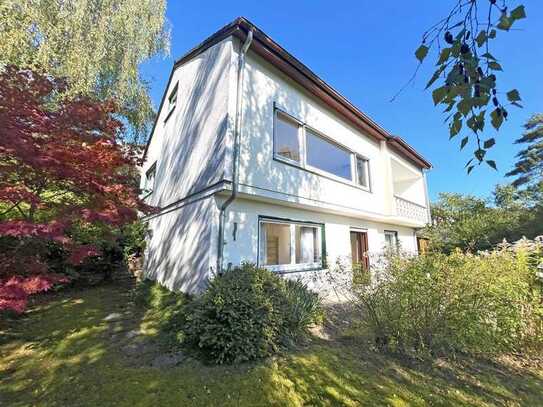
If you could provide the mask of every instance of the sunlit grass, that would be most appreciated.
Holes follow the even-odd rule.
[[[3,336],[0,340],[0,406],[37,406],[148,406],[163,405],[186,406],[301,406],[305,405],[328,406],[390,405],[394,406],[453,405],[543,405],[543,372],[534,368],[523,368],[471,359],[441,360],[432,363],[408,362],[374,353],[364,341],[354,338],[326,341],[316,339],[304,349],[258,363],[238,366],[211,367],[190,358],[176,367],[158,369],[150,366],[148,356],[127,358],[116,339],[135,329],[151,340],[158,339],[160,328],[183,299],[152,287],[154,304],[150,311],[133,304],[134,297],[126,287],[104,286],[82,291],[68,292],[32,308],[27,316],[17,321],[0,321]],[[113,313],[123,314],[119,321],[108,322],[103,319]]]

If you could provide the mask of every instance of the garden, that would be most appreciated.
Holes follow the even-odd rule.
[[[144,219],[160,209],[145,204],[140,187],[141,152],[155,117],[148,85],[140,74],[140,64],[170,51],[165,1],[120,0],[116,2],[6,2],[0,5],[0,256],[0,406],[186,405],[195,406],[329,406],[390,405],[541,406],[543,402],[543,114],[533,114],[524,125],[524,134],[514,142],[523,146],[509,175],[515,180],[496,186],[488,197],[443,192],[431,205],[432,222],[416,233],[429,244],[417,257],[397,247],[369,259],[371,274],[361,274],[348,259],[327,259],[328,269],[315,272],[341,295],[341,301],[329,303],[303,280],[290,279],[246,262],[212,278],[203,292],[192,296],[173,291],[142,277],[147,231]],[[447,118],[451,139],[461,131],[464,119],[472,132],[461,141],[462,148],[473,138],[479,146],[466,167],[467,176],[478,164],[497,165],[485,155],[495,144],[494,138],[481,140],[486,115],[496,131],[508,117],[504,105],[521,106],[519,91],[496,92],[496,73],[502,66],[487,55],[485,73],[470,47],[487,47],[497,30],[475,36],[443,19],[415,53],[421,64],[445,28],[444,41],[451,46],[438,57],[438,71],[429,84],[445,82],[431,94],[435,103],[458,109]],[[496,28],[504,32],[527,15],[523,6],[502,10]],[[474,18],[469,10],[463,24]],[[497,9],[495,0],[485,6]]]

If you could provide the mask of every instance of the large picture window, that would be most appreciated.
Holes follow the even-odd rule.
[[[329,176],[333,179],[344,182],[370,191],[370,181],[369,160],[343,146],[342,146],[280,110],[275,109],[273,153],[274,158],[324,176]]]
[[[322,226],[313,224],[269,219],[261,219],[259,226],[259,241],[260,245],[259,250],[259,265],[275,271],[295,271],[322,268]]]
[[[341,148],[309,130],[306,130],[307,156],[307,164],[311,166],[347,180],[352,180],[351,159],[351,152]]]

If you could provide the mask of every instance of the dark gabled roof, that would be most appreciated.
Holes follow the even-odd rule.
[[[375,122],[288,52],[252,23],[243,17],[239,17],[232,22],[225,26],[188,52],[175,62],[166,89],[168,88],[173,72],[177,68],[229,36],[236,36],[243,41],[251,29],[253,33],[253,42],[250,49],[278,69],[343,117],[359,130],[379,141],[386,140],[390,147],[418,167],[427,169],[431,168],[431,164],[399,137],[393,136]],[[150,141],[150,137],[144,153],[144,158]],[[159,111],[162,107],[165,98],[164,94]],[[156,125],[157,116],[153,129]]]

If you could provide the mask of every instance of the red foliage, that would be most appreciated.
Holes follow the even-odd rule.
[[[86,257],[99,254],[96,248],[88,246],[77,247],[70,237],[69,228],[75,223],[101,223],[117,226],[136,219],[138,211],[148,212],[148,208],[138,198],[139,193],[135,179],[136,154],[118,141],[124,128],[116,116],[116,106],[113,102],[101,103],[82,97],[68,100],[62,97],[68,86],[64,81],[31,71],[8,66],[0,75],[0,237],[9,237],[21,240],[36,239],[52,240],[64,244],[71,253],[70,260],[78,264]],[[19,311],[26,302],[23,296],[48,289],[57,279],[36,265],[43,263],[36,254],[34,264],[27,259],[10,261],[0,253],[6,262],[0,262],[0,309],[10,307]],[[20,265],[27,262],[23,278],[19,267],[14,267],[14,261]]]

